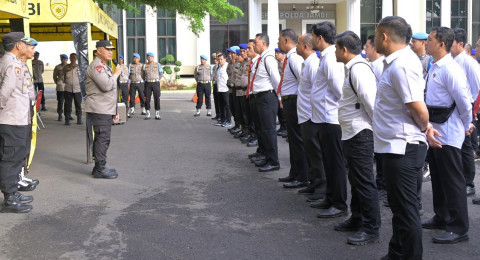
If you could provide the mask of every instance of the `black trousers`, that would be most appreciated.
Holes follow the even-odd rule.
[[[56,92],[57,98],[57,113],[59,114],[63,114],[64,110],[64,104],[65,98],[64,91],[58,91]]]
[[[201,108],[203,104],[203,97],[205,93],[205,104],[207,109],[211,109],[211,83],[202,83],[198,82],[197,85],[196,89],[196,93],[198,98],[197,102],[196,109],[201,109]]]
[[[224,122],[231,122],[231,113],[230,109],[229,96],[230,96],[228,92],[218,92],[220,104],[220,113],[221,121]]]
[[[18,175],[21,171],[22,166],[24,165],[24,161],[26,154],[27,138],[32,128],[26,125],[24,126],[8,125],[0,124],[0,189],[5,194],[13,193],[18,191]]]
[[[45,106],[45,98],[44,83],[42,82],[38,83],[34,83],[35,91],[36,89],[37,93],[41,90],[42,90],[43,94],[42,93],[41,104],[43,106]]]
[[[155,110],[160,110],[160,99],[161,93],[160,86],[160,82],[145,82],[145,93],[146,99],[145,106],[146,110],[150,110],[150,105],[152,93],[153,92]]]
[[[219,118],[220,116],[220,109],[218,88],[216,83],[214,83],[213,86],[213,95],[215,110],[216,117]]]
[[[285,118],[283,108],[280,107],[280,103],[279,102],[277,117],[278,115],[278,120],[281,128],[285,128],[287,127],[287,123]]]
[[[246,122],[245,126],[250,135],[255,135],[255,130],[253,121],[252,116],[250,101],[250,99],[245,97],[245,107],[244,111],[245,111]]]
[[[373,134],[372,130],[364,129],[353,137],[343,142],[343,149],[349,168],[348,176],[351,187],[351,206],[352,218],[362,222],[362,229],[360,230],[370,234],[378,234],[381,221],[379,209],[378,194],[373,171],[373,159],[374,153]]]
[[[334,207],[342,210],[347,208],[346,200],[347,196],[346,179],[346,173],[344,157],[341,138],[341,125],[325,123],[319,123],[321,124],[316,124],[320,131],[318,131],[323,160],[326,174],[327,187],[326,192],[326,198],[331,204]]]
[[[287,126],[290,161],[291,166],[289,176],[300,182],[308,182],[308,164],[307,159],[305,153],[302,135],[300,125],[298,124],[297,105],[297,98],[290,98],[282,101],[283,105],[283,112]]]
[[[279,165],[278,154],[277,138],[276,131],[276,116],[278,112],[278,99],[275,93],[271,90],[258,93],[255,95],[256,111],[256,115],[258,119],[258,138],[264,145],[263,150],[267,163],[274,165]]]
[[[243,127],[244,131],[249,131],[249,127],[250,125],[248,116],[248,112],[249,108],[248,108],[246,96],[237,96],[237,98],[239,106],[239,110],[241,114],[241,124],[244,128]]]
[[[385,185],[386,187],[385,180],[385,179],[383,171],[382,159],[381,157],[382,155],[378,153],[375,153],[374,155],[376,163],[376,181],[377,189],[380,190],[385,190]]]
[[[325,169],[322,156],[322,151],[320,143],[319,134],[319,128],[310,119],[300,125],[301,129],[302,137],[306,156],[309,167],[308,172],[308,177],[310,182],[320,188],[324,190],[326,186],[326,176]]]
[[[119,83],[119,85],[121,96],[121,101],[125,103],[125,107],[128,108],[128,100],[129,94],[128,83]]]
[[[443,145],[441,149],[434,148],[430,148],[427,154],[427,158],[430,168],[434,210],[435,214],[435,218],[446,225],[446,231],[458,234],[464,234],[468,232],[469,226],[467,200],[465,189],[465,180],[462,171],[462,165],[461,161],[462,153],[458,148],[451,146]]]
[[[393,215],[392,222],[393,232],[392,237],[389,243],[389,256],[393,259],[422,259],[423,252],[422,239],[422,231],[421,222],[418,209],[417,192],[418,175],[425,161],[427,146],[423,143],[419,144],[407,144],[404,155],[385,153],[381,155],[385,177],[388,199]]]
[[[110,143],[111,135],[111,129],[113,120],[112,115],[101,114],[91,113],[87,113],[91,120],[94,130],[94,134],[93,154],[97,162],[101,161],[105,161],[107,158],[107,151],[109,147]]]
[[[461,160],[463,167],[463,173],[467,187],[468,186],[474,187],[475,167],[474,151],[472,145],[472,140],[470,136],[465,136],[464,142],[463,142],[461,150]]]
[[[64,111],[66,120],[70,118],[72,111],[72,101],[74,101],[75,105],[75,109],[76,115],[77,117],[81,117],[82,113],[81,102],[82,102],[82,98],[81,93],[64,92],[65,100],[65,106]]]
[[[238,116],[235,110],[236,102],[236,89],[235,87],[231,87],[232,91],[233,92],[229,93],[229,100],[230,110],[233,117],[234,123],[235,121],[235,126],[239,125],[238,124]]]
[[[236,96],[236,94],[234,94],[234,109],[237,116],[236,117],[236,124],[239,125],[244,126],[244,121],[243,112],[241,108],[242,108],[240,102],[240,96]]]
[[[144,92],[144,83],[131,83],[130,86],[130,107],[135,107],[136,90],[137,91],[140,98],[140,103],[141,107],[145,107]]]

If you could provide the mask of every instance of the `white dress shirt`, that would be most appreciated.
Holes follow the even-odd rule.
[[[456,107],[452,114],[445,123],[440,124],[432,122],[433,127],[439,131],[442,136],[435,137],[440,141],[442,145],[449,145],[461,149],[465,136],[465,131],[469,129],[472,118],[472,106],[470,102],[470,94],[467,87],[467,80],[461,68],[452,58],[452,56],[447,54],[432,65],[427,76],[427,81],[426,102],[427,106],[431,106],[450,107],[455,101]]]
[[[347,73],[343,86],[343,95],[339,102],[339,110],[338,108],[339,120],[342,131],[342,140],[349,140],[364,129],[372,130],[373,108],[377,89],[375,76],[367,61],[358,54],[345,65],[345,69]],[[352,85],[356,92],[353,91],[348,77],[351,77]],[[361,104],[357,110],[356,103]]]
[[[460,66],[463,70],[466,76],[467,80],[467,88],[471,96],[471,104],[475,101],[478,95],[480,88],[480,67],[477,62],[464,51],[454,58],[454,59]]]
[[[260,55],[261,59],[256,69],[257,70],[253,84],[253,93],[255,94],[266,91],[272,90],[276,90],[278,85],[280,81],[280,75],[278,69],[278,63],[273,54],[267,49]]]
[[[371,65],[371,67],[374,72],[376,78],[377,86],[378,86],[382,77],[383,70],[384,68],[384,64],[383,62],[385,58],[386,57],[382,55],[382,56],[378,58],[374,61],[370,63]]]
[[[423,78],[422,66],[417,55],[413,53],[409,46],[395,52],[386,57],[384,61],[384,70],[376,95],[373,117],[374,147],[374,151],[378,153],[391,153],[404,155],[407,143],[411,143],[426,142],[426,136],[422,133],[420,128],[416,124],[405,104],[424,100],[424,96],[425,82]]]
[[[302,63],[302,67],[300,79],[300,83],[298,91],[297,101],[297,105],[298,123],[300,124],[312,119],[312,114],[311,95],[313,84],[315,80],[320,61],[315,52],[314,52]]]
[[[338,101],[340,100],[342,93],[342,88],[344,80],[344,64],[337,62],[335,54],[335,46],[331,45],[321,52],[319,68],[313,85],[311,97],[312,107],[312,122],[317,123],[322,123],[339,124],[338,119]]]
[[[287,63],[285,66],[283,82],[281,87],[281,91],[280,95],[282,96],[293,95],[297,95],[298,91],[299,83],[303,60],[301,56],[296,53],[296,48],[292,48],[287,54]]]
[[[216,72],[217,73],[216,77],[217,83],[218,92],[228,92],[229,90],[228,86],[227,85],[228,75],[227,70],[228,64],[227,62],[222,66],[219,65],[219,66]]]

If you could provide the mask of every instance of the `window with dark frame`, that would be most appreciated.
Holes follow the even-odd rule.
[[[361,13],[360,26],[360,38],[363,44],[365,44],[369,35],[375,34],[375,30],[379,23],[382,18],[382,7],[383,5],[382,0],[361,0],[360,2],[361,10],[360,15]]]
[[[451,0],[451,28],[461,28],[466,30],[467,32],[467,24],[468,4],[468,0]]]
[[[133,58],[133,53],[139,53],[141,62],[144,63],[146,54],[145,50],[146,42],[145,35],[146,37],[145,10],[145,5],[141,4],[142,5],[134,6],[140,11],[138,14],[132,11],[127,11],[126,17],[127,27],[127,38],[128,54]]]
[[[173,10],[165,10],[157,10],[157,28],[158,56],[158,60],[159,60],[169,54],[174,56],[176,60],[177,55],[176,50],[176,12]]]
[[[441,0],[426,0],[426,33],[430,33],[432,29],[432,28],[437,27],[441,25]]]

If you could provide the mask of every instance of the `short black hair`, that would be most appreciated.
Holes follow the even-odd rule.
[[[226,57],[224,53],[218,53],[216,57],[218,59],[220,57],[222,57],[226,59]]]
[[[336,43],[339,47],[348,49],[349,52],[356,55],[360,54],[362,50],[362,43],[359,37],[352,31],[346,31],[336,36]]]
[[[328,21],[324,21],[316,24],[312,26],[312,34],[314,34],[317,36],[322,36],[326,42],[330,44],[334,44],[336,32],[336,29],[334,24]]]
[[[75,53],[71,53],[70,56],[75,55],[73,56],[77,56],[77,54]]]
[[[370,44],[370,45],[375,46],[374,41],[375,43],[375,34],[371,34],[373,35],[369,35],[367,38],[367,43],[369,40]]]
[[[283,30],[280,33],[281,36],[290,39],[294,44],[298,43],[298,37],[293,29],[288,28]]]
[[[6,43],[8,44],[3,44],[4,48],[6,52],[11,52],[13,49],[16,43]]]
[[[404,43],[408,44],[410,42],[412,35],[412,30],[410,25],[406,22],[404,18],[397,16],[387,16],[382,19],[378,25],[378,29],[386,31],[389,35],[393,42],[398,43]]]
[[[435,39],[440,42],[443,42],[445,45],[447,53],[448,52],[450,52],[451,47],[452,47],[455,36],[454,32],[451,28],[445,27],[435,27],[433,28],[432,28],[431,32],[435,32]]]
[[[258,38],[257,37],[264,41],[265,41],[266,45],[269,46],[269,36],[267,34],[263,33],[259,33],[254,37]]]
[[[248,42],[252,42],[255,43],[255,39],[249,39]]]
[[[462,28],[457,28],[453,29],[454,34],[454,38],[457,43],[463,42],[465,47],[465,45],[467,40],[467,35],[466,31]]]

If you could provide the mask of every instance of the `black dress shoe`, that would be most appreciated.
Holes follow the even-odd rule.
[[[331,208],[331,203],[326,199],[323,200],[318,202],[314,202],[310,204],[310,207],[320,209],[327,209]]]
[[[288,189],[289,188],[301,188],[307,186],[308,183],[306,182],[301,182],[294,180],[296,181],[291,181],[293,182],[283,184],[283,187]]]
[[[379,242],[379,234],[368,234],[362,231],[360,231],[351,236],[347,239],[347,241],[348,243],[354,245],[364,245],[368,244],[375,243]]]
[[[467,196],[475,194],[475,188],[476,187],[468,186],[466,188],[466,194]]]
[[[218,120],[218,118],[220,117],[216,116],[212,118],[210,119],[212,120]]]
[[[334,225],[334,230],[339,231],[345,232],[350,231],[358,231],[362,226],[362,224],[361,219],[352,219],[352,217],[348,218],[350,219],[344,220],[346,221]]]
[[[270,163],[267,163],[266,165],[260,168],[259,169],[260,172],[263,172],[276,171],[280,169],[280,166],[278,165],[274,165]]]
[[[253,157],[250,159],[252,163],[257,163],[255,162],[261,161],[266,159],[266,157],[262,155],[255,157]]]
[[[249,158],[257,157],[263,155],[261,153],[255,152],[256,153],[249,154],[248,157]]]
[[[473,204],[480,205],[480,197],[476,198],[473,198],[472,201]]]
[[[31,184],[37,186],[39,184],[39,180],[35,179],[32,179],[30,182]]]
[[[281,182],[290,182],[294,181],[294,178],[289,176],[281,178],[278,179],[280,183]]]
[[[22,194],[18,192],[16,192],[12,194],[22,203],[24,204],[28,203],[31,203],[33,200],[33,196],[27,196]]]
[[[325,198],[325,194],[321,192],[316,190],[313,194],[307,196],[307,200],[305,201],[310,202],[317,202],[321,200],[324,200]]]
[[[445,224],[440,221],[435,217],[432,218],[424,221],[422,221],[422,228],[427,229],[439,229],[444,230],[446,226],[445,225]]]
[[[247,143],[247,147],[254,147],[258,146],[258,140],[256,139],[254,140],[253,140]]]
[[[240,140],[242,143],[246,143],[250,141],[249,140],[251,137],[251,135],[246,135],[245,137],[241,137]]]
[[[16,196],[16,195],[12,193],[10,194],[5,194],[5,198],[2,204],[2,207],[1,212],[4,213],[26,213],[32,210],[34,208],[30,205],[26,205],[21,202]]]
[[[31,183],[27,183],[29,184],[25,186],[23,185],[18,185],[18,191],[31,191],[35,190],[36,187],[37,186]]]
[[[433,236],[432,241],[433,243],[446,244],[452,244],[460,242],[469,240],[468,234],[466,233],[462,235],[456,234],[452,232],[446,232]]]
[[[298,190],[299,195],[300,194],[307,195],[313,194],[315,190],[315,188],[312,184],[312,186],[308,186],[305,188]]]
[[[258,160],[260,161],[255,161],[255,166],[258,167],[263,167],[267,165],[267,161],[265,160]]]
[[[346,209],[345,210],[341,210],[336,208],[332,206],[332,207],[322,210],[317,216],[317,218],[333,218],[347,215],[348,213]]]

